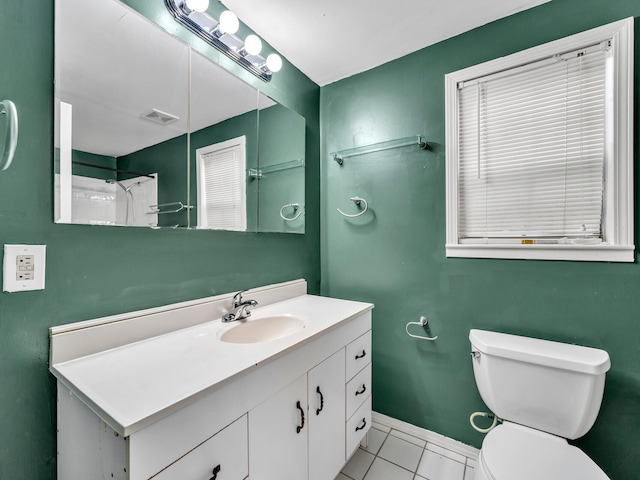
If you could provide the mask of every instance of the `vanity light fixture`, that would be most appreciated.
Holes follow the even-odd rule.
[[[209,5],[209,0],[186,0],[185,3],[185,7],[191,11],[201,12],[205,12],[207,9]]]
[[[258,36],[251,34],[243,41],[235,35],[239,27],[239,22],[237,16],[229,10],[222,12],[218,21],[206,13],[210,0],[165,0],[166,7],[177,21],[221,52],[258,77],[265,81],[270,81],[273,73],[279,71],[282,66],[282,58],[275,53],[268,55],[266,59],[260,55],[262,48],[262,41]]]
[[[266,63],[267,68],[273,72],[278,72],[282,67],[282,61],[281,57],[277,54],[272,53],[267,56]]]
[[[232,11],[226,10],[221,13],[218,27],[218,31],[221,35],[224,34],[234,34],[238,31],[239,27],[239,21],[236,15]]]
[[[259,55],[262,49],[262,42],[258,36],[251,34],[246,37],[244,47],[244,51],[249,55]]]

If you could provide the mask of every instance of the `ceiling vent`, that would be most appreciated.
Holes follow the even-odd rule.
[[[179,117],[156,109],[151,109],[151,110],[142,114],[141,118],[151,121],[157,124],[163,125],[167,125],[175,122],[179,120]]]

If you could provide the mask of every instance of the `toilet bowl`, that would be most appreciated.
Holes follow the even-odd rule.
[[[476,467],[475,480],[594,480],[609,480],[605,473],[583,452],[578,448],[569,444],[565,439],[515,424],[506,422],[494,429],[485,437]]]
[[[471,342],[474,374],[479,391],[487,406],[504,422],[487,434],[483,442],[475,472],[475,480],[609,480],[606,474],[580,449],[569,444],[567,440],[581,437],[591,428],[598,414],[604,389],[604,377],[610,366],[609,355],[602,350],[481,330],[471,330],[469,337]]]

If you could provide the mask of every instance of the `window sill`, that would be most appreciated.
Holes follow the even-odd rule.
[[[488,258],[511,259],[556,260],[583,261],[621,262],[635,262],[635,245],[476,245],[447,244],[446,249],[446,256],[457,258]]]

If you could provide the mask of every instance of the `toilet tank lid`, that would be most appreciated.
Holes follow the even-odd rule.
[[[473,329],[469,333],[469,338],[474,349],[485,354],[536,364],[595,375],[602,374],[608,371],[610,367],[610,360],[607,352],[599,349],[502,333]]]

